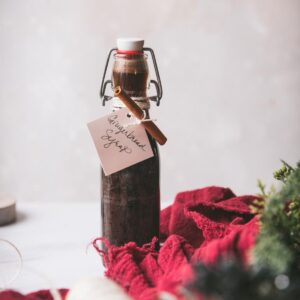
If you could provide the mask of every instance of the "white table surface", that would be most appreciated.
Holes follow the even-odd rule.
[[[13,243],[21,252],[23,259],[23,266],[21,272],[14,282],[7,287],[16,289],[22,292],[28,292],[40,289],[54,287],[59,288],[63,287],[70,288],[82,278],[97,276],[103,276],[104,270],[100,258],[92,246],[86,251],[87,246],[94,238],[99,236],[100,232],[100,203],[93,202],[85,203],[61,203],[57,202],[49,203],[24,202],[22,203],[17,203],[18,219],[16,223],[9,225],[0,227],[0,239],[6,239]]]

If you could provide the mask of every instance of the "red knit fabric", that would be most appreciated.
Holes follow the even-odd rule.
[[[116,247],[105,242],[109,252],[105,254],[98,247],[97,241],[102,239],[95,239],[94,244],[95,248],[103,255],[107,268],[106,275],[121,285],[134,299],[153,300],[160,291],[167,291],[175,295],[180,299],[178,287],[192,277],[191,263],[199,260],[206,263],[213,263],[221,256],[237,256],[247,263],[248,257],[248,251],[254,244],[255,237],[258,231],[257,221],[255,217],[250,211],[249,206],[256,197],[252,196],[246,196],[236,197],[230,189],[215,187],[208,187],[202,189],[179,193],[176,197],[174,204],[161,211],[161,222],[160,226],[162,246],[159,251],[155,251],[155,237],[150,244],[139,247],[132,241],[121,247]],[[26,295],[13,291],[0,292],[0,300],[52,300],[52,296],[47,289]],[[60,292],[64,300],[67,290],[62,289]]]
[[[0,299],[3,300],[53,300],[53,298],[49,290],[41,290],[36,292],[30,293],[26,295],[22,295],[21,293],[11,290],[6,290],[2,292],[0,292]],[[60,289],[59,292],[63,300],[65,299],[68,291],[67,289]]]
[[[248,250],[254,245],[255,237],[258,231],[257,221],[255,217],[250,211],[249,206],[257,197],[251,196],[236,197],[230,189],[217,187],[209,187],[201,189],[179,193],[176,197],[174,204],[161,211],[161,241],[164,242],[159,252],[155,251],[155,239],[149,244],[139,248],[133,241],[121,247],[116,247],[105,242],[109,252],[105,254],[99,248],[97,242],[104,239],[97,239],[93,242],[95,247],[104,257],[107,269],[106,275],[121,285],[134,299],[153,300],[160,291],[167,291],[175,295],[180,299],[178,287],[192,277],[191,262],[200,261],[207,263],[212,263],[222,256],[238,256],[246,264],[248,257]]]

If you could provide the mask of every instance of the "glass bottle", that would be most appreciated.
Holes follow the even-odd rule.
[[[101,170],[101,202],[102,234],[112,245],[120,246],[131,241],[135,242],[140,246],[151,241],[153,237],[159,237],[160,192],[160,168],[158,147],[155,140],[147,133],[154,156],[129,167],[107,176]],[[147,118],[149,118],[149,99],[147,96],[147,91],[149,87],[149,70],[147,60],[147,56],[142,49],[135,50],[136,44],[133,40],[128,49],[128,44],[121,50],[119,46],[117,52],[114,56],[114,60],[112,74],[112,87],[120,86],[145,112]],[[113,99],[113,110],[118,109],[121,105],[117,99]]]

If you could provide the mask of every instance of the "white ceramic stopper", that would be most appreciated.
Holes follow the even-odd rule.
[[[117,46],[118,50],[129,51],[142,51],[144,44],[144,40],[139,38],[118,38],[117,41]]]

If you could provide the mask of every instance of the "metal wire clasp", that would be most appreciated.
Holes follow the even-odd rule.
[[[156,80],[152,79],[150,80],[150,84],[154,85],[156,91],[156,95],[152,96],[149,97],[149,100],[156,102],[156,105],[159,106],[163,93],[161,81],[157,64],[154,52],[151,48],[143,48],[144,53],[145,52],[150,52],[155,72],[156,76]],[[112,54],[117,51],[117,48],[113,48],[109,51],[105,66],[104,71],[102,78],[100,90],[99,95],[100,93],[100,97],[102,100],[102,105],[105,106],[105,103],[113,98],[113,96],[107,95],[105,94],[107,86],[108,85],[110,85],[112,89],[112,80],[110,79],[105,80],[108,66]]]

